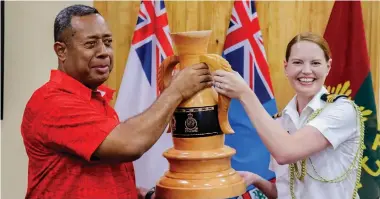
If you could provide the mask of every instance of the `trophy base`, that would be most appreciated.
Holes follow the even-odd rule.
[[[156,188],[156,199],[224,199],[233,197],[241,195],[246,192],[246,186],[244,181],[237,172],[233,169],[229,169],[221,172],[203,173],[192,174],[188,173],[177,173],[168,171],[158,182]]]

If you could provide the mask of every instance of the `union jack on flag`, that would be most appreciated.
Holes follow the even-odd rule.
[[[224,49],[224,54],[227,60],[233,63],[232,68],[236,71],[244,78],[252,89],[253,89],[260,99],[262,103],[274,98],[272,85],[270,80],[269,69],[266,58],[263,40],[259,24],[258,16],[255,7],[255,1],[235,1],[227,34]]]
[[[160,65],[165,58],[173,54],[172,44],[165,5],[163,0],[147,1],[141,1],[136,25],[126,66],[117,98],[115,108],[121,121],[125,120],[142,112],[152,104],[159,94],[159,90],[157,85],[157,72]],[[154,186],[156,182],[164,173],[168,168],[168,164],[166,159],[162,155],[165,150],[172,147],[171,134],[164,133],[155,145],[138,160],[134,162],[136,181],[136,185],[149,189]]]
[[[273,95],[273,91],[264,45],[254,1],[245,1],[237,0],[234,4],[224,46],[223,57],[231,64],[232,68],[240,74],[255,93],[269,114],[273,114],[277,112],[276,103]],[[229,120],[232,127],[236,133],[231,135],[226,136],[225,143],[238,151],[232,158],[232,166],[235,170],[250,171],[255,173],[268,180],[274,179],[274,173],[268,169],[270,158],[269,152],[263,144],[245,111],[239,101],[234,99],[231,103],[229,111]],[[249,187],[246,193],[236,198],[240,199],[247,199],[266,198],[260,191],[253,187]]]
[[[132,41],[132,45],[134,46],[140,61],[143,65],[144,72],[152,88],[156,89],[156,98],[158,93],[157,80],[157,74],[158,68],[163,60],[168,56],[173,55],[172,42],[169,33],[169,28],[167,16],[164,1],[142,1],[138,15],[137,23]]]

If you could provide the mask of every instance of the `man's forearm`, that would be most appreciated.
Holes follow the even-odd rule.
[[[154,145],[153,144],[160,138],[167,125],[170,121],[173,114],[176,108],[182,101],[182,97],[180,93],[176,92],[170,92],[170,90],[165,90],[152,105],[143,112],[142,113],[131,118],[121,124],[120,127],[123,132],[129,132],[126,139],[133,139],[134,144],[132,144],[140,149],[142,154]]]

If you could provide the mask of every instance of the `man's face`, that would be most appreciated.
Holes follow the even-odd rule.
[[[63,63],[63,70],[68,74],[84,84],[89,88],[94,89],[106,81],[113,67],[113,60],[112,37],[111,33],[103,17],[97,14],[90,15],[79,17],[73,17],[71,21],[72,30],[68,31],[70,35],[67,36],[65,59]]]

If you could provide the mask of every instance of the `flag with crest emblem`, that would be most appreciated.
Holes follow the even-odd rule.
[[[359,194],[361,199],[374,199],[380,197],[380,134],[377,130],[376,108],[371,76],[369,60],[366,43],[361,4],[361,1],[335,1],[325,32],[324,37],[327,41],[331,49],[332,57],[332,64],[330,72],[325,82],[327,90],[331,93],[348,95],[359,106],[365,121],[365,134],[364,143],[366,148],[363,155],[361,184],[359,184]]]

